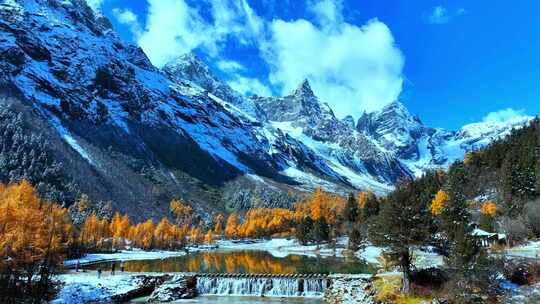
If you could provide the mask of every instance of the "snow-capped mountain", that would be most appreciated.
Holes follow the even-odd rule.
[[[106,18],[93,12],[83,0],[0,0],[0,103],[26,114],[30,131],[44,135],[52,144],[50,148],[64,167],[64,174],[95,200],[111,200],[117,209],[140,217],[159,216],[166,210],[168,201],[175,197],[185,199],[202,211],[263,205],[288,205],[296,198],[290,194],[320,186],[328,190],[343,192],[368,188],[380,194],[387,193],[400,178],[416,176],[427,169],[443,166],[462,157],[465,151],[480,147],[524,124],[526,119],[503,124],[487,123],[465,126],[461,131],[453,132],[426,127],[399,102],[392,103],[380,111],[362,116],[357,123],[350,117],[338,119],[328,105],[315,96],[307,79],[286,97],[244,97],[213,75],[209,68],[193,54],[181,55],[160,69],[153,66],[141,48],[121,42]]]
[[[378,141],[381,147],[399,159],[402,164],[415,176],[419,176],[427,170],[446,167],[454,161],[462,159],[466,152],[480,149],[495,140],[509,134],[512,129],[521,127],[527,124],[532,118],[528,116],[517,117],[503,122],[493,122],[489,121],[470,124],[463,126],[459,131],[453,131],[431,128],[424,125],[418,117],[411,115],[402,103],[396,101],[386,106],[380,111],[363,115],[358,121],[357,126],[358,131]]]

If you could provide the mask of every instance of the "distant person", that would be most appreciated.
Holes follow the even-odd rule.
[[[79,272],[80,266],[80,262],[81,261],[77,260],[76,265],[76,272]]]
[[[101,268],[98,268],[97,271],[98,279],[100,279],[102,271]]]
[[[112,262],[111,269],[111,275],[114,275],[115,273],[115,269],[116,265],[115,262]]]
[[[125,268],[124,261],[121,261],[120,263],[120,267],[122,274],[124,272]]]

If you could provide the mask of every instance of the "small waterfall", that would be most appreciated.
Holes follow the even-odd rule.
[[[260,296],[289,297],[322,297],[327,284],[327,279],[323,278],[268,278],[248,277],[244,278],[240,277],[236,278],[232,277],[197,277],[197,290],[199,294],[210,295]]]

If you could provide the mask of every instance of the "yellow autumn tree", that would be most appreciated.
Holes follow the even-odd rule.
[[[124,245],[129,233],[130,226],[129,219],[127,215],[122,216],[120,213],[116,212],[111,221],[109,227],[109,229],[113,238],[113,246],[116,248],[120,247]]]
[[[129,239],[132,240],[135,246],[145,249],[152,249],[154,245],[154,238],[155,224],[150,218],[149,220],[138,224],[131,227],[129,235]]]
[[[327,223],[331,225],[337,224],[337,221],[345,206],[346,199],[341,196],[325,192],[320,188],[316,188],[314,192],[311,196],[295,205],[295,210],[298,220],[307,216],[314,220],[318,220],[324,218]]]
[[[39,284],[49,284],[50,276],[60,268],[65,251],[74,241],[74,230],[68,215],[67,210],[53,203],[44,201],[38,196],[30,184],[26,181],[6,186],[1,184],[0,189],[0,281],[14,280],[27,288],[31,285],[39,283],[34,280],[36,275],[40,276]],[[23,275],[27,277],[23,280],[19,277]]]
[[[190,225],[191,223],[191,219],[193,211],[192,207],[176,199],[173,199],[170,203],[170,210],[174,215],[176,219],[177,224],[179,225],[186,224]]]
[[[190,242],[193,244],[201,244],[203,239],[203,236],[201,228],[198,226],[193,226],[190,232]]]
[[[235,213],[231,213],[228,218],[227,221],[225,230],[225,234],[227,238],[234,238],[238,237],[238,217]]]
[[[158,224],[155,229],[154,232],[155,246],[159,248],[169,249],[173,248],[173,242],[175,237],[173,233],[173,226],[167,218],[163,218]]]
[[[363,209],[365,205],[367,199],[368,193],[364,191],[360,191],[357,196],[357,200],[359,208],[359,209]]]
[[[238,235],[242,237],[270,237],[273,235],[278,234],[281,236],[285,236],[289,235],[295,224],[295,212],[288,209],[280,208],[255,208],[250,210],[246,213],[244,222],[238,229]]]
[[[483,203],[480,210],[482,214],[489,216],[491,216],[491,217],[495,215],[497,211],[497,207],[495,203],[491,201],[486,201],[488,202]]]
[[[90,248],[94,248],[99,249],[103,248],[104,243],[103,243],[105,239],[111,236],[110,230],[110,226],[107,220],[98,218],[94,211],[85,221],[82,226],[81,232],[79,238],[81,243],[85,245]]]
[[[449,198],[447,193],[443,190],[439,190],[436,194],[431,203],[431,213],[436,216],[440,215],[443,211],[446,204]]]
[[[224,218],[223,214],[220,214],[216,215],[213,222],[214,222],[214,229],[213,233],[218,236],[221,236],[223,233],[224,227]]]
[[[206,234],[204,238],[205,243],[209,245],[213,244],[214,242],[214,240],[212,230],[209,229]]]

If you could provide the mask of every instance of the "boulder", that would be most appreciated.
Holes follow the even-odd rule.
[[[175,276],[157,287],[152,293],[146,302],[152,303],[169,302],[185,299],[190,299],[195,297],[197,293],[196,290],[196,279],[193,277]]]

